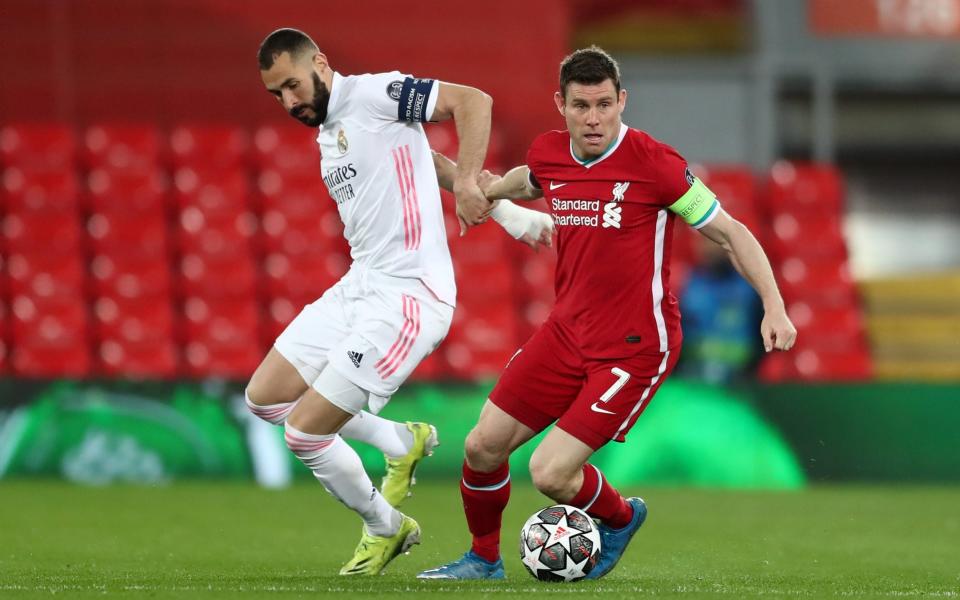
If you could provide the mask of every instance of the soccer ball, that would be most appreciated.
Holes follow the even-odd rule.
[[[534,577],[542,581],[567,582],[582,579],[592,570],[600,556],[601,537],[594,522],[583,510],[567,505],[554,505],[541,510],[530,517],[522,527],[520,539],[520,551],[522,563]]]

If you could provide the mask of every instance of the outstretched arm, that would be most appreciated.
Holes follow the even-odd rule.
[[[734,267],[747,280],[760,296],[765,312],[761,325],[761,332],[766,352],[773,349],[788,350],[793,347],[798,333],[786,313],[784,302],[780,294],[769,262],[761,246],[749,230],[742,224],[728,215],[722,208],[718,208],[718,214],[706,225],[699,229],[700,233],[717,243],[727,252]]]
[[[530,200],[542,197],[542,189],[533,185],[529,169],[525,164],[509,170],[503,177],[484,188],[487,199],[503,199]]]
[[[553,221],[549,215],[541,212],[520,207],[507,200],[491,198],[493,207],[490,216],[512,237],[538,250],[540,245],[552,247]],[[440,187],[451,192],[457,170],[457,165],[443,154],[432,151],[433,159]],[[499,176],[494,175],[484,169],[477,180],[482,190],[502,180]]]
[[[485,198],[477,183],[486,154],[491,124],[492,100],[490,96],[474,88],[441,82],[435,107],[432,116],[434,121],[441,121],[453,118],[457,130],[459,149],[456,170],[451,187],[457,199],[457,212],[461,225],[461,235],[471,226],[481,223],[486,219],[492,207],[491,203]]]

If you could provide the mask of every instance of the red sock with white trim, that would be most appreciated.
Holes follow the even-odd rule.
[[[509,500],[510,488],[509,464],[505,462],[490,473],[484,473],[472,470],[465,461],[463,465],[463,477],[460,487],[464,510],[469,529],[473,537],[472,551],[489,562],[496,562],[500,557],[499,547],[502,514]]]
[[[590,516],[598,519],[611,528],[618,529],[626,526],[630,521],[633,515],[633,509],[617,491],[606,480],[597,467],[588,463],[583,466],[583,483],[580,490],[567,504],[583,509]]]

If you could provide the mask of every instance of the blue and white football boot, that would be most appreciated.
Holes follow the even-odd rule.
[[[423,571],[417,575],[417,579],[467,580],[500,579],[506,579],[502,559],[498,558],[497,562],[489,562],[470,550],[457,560],[433,569]]]
[[[644,522],[647,516],[647,509],[643,500],[638,497],[632,497],[625,500],[633,507],[633,515],[629,523],[621,529],[613,529],[601,523],[598,524],[598,529],[601,535],[601,552],[597,563],[585,578],[589,580],[598,579],[606,575],[617,563],[634,535]]]

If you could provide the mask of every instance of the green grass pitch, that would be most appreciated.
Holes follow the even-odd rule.
[[[615,571],[599,582],[545,585],[530,578],[519,563],[516,532],[529,513],[549,503],[529,487],[517,483],[505,519],[504,551],[508,578],[505,582],[417,582],[415,573],[460,555],[468,546],[456,482],[422,482],[403,508],[423,526],[424,541],[408,555],[398,557],[382,576],[362,579],[338,577],[337,570],[350,556],[360,533],[359,520],[317,486],[304,483],[283,491],[265,491],[243,483],[196,482],[160,487],[81,488],[54,482],[0,482],[0,598],[187,598],[320,597],[339,593],[351,598],[416,594],[426,597],[492,598],[561,596],[611,598],[664,597],[689,598],[960,597],[960,488],[822,487],[795,493],[743,492],[652,488],[623,490],[645,496],[651,515]]]

